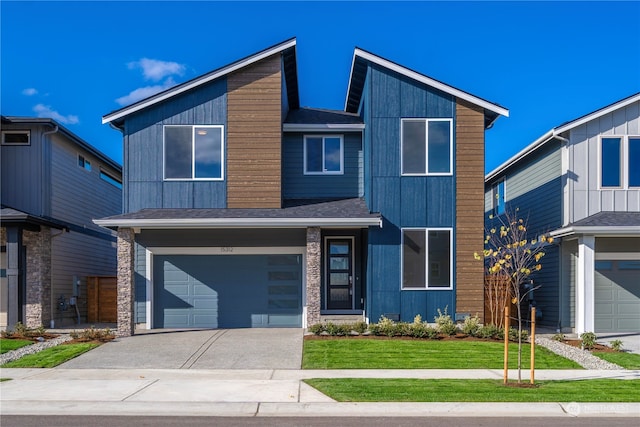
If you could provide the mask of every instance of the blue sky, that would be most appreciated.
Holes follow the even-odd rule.
[[[100,122],[102,116],[142,96],[192,78],[292,37],[297,37],[298,68],[301,105],[343,110],[353,50],[356,46],[510,109],[510,118],[500,118],[486,134],[486,167],[487,173],[553,127],[640,91],[640,2],[224,2],[113,1],[109,2],[16,2],[0,1],[1,27],[1,114],[6,115],[52,117],[118,162],[122,162],[121,134]]]

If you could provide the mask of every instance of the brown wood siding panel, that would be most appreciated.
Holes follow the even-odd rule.
[[[281,136],[281,63],[279,55],[274,55],[230,75],[227,82],[227,208],[281,208]]]
[[[462,100],[458,99],[456,106],[456,286],[456,311],[460,313],[469,313],[473,316],[478,315],[484,322],[484,274],[483,263],[474,259],[473,253],[482,251],[483,247],[484,229],[484,112],[481,108]]]

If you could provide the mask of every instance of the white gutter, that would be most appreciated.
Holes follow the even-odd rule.
[[[291,228],[322,227],[360,227],[377,226],[382,228],[382,218],[259,218],[178,218],[176,219],[108,219],[92,220],[96,224],[103,227],[153,228],[264,228],[268,227]]]
[[[600,237],[613,236],[611,237],[630,236],[640,236],[640,227],[636,226],[569,226],[554,231],[548,234],[552,237],[557,238],[567,237],[573,235],[596,235]]]
[[[304,132],[309,131],[313,132],[320,131],[330,131],[353,132],[361,131],[366,128],[364,124],[300,124],[285,123],[283,126],[283,132]]]
[[[354,56],[352,62],[352,68],[350,76],[349,86],[347,90],[347,101],[350,88],[352,75],[356,57],[360,57],[366,60],[382,66],[388,69],[435,88],[489,110],[505,117],[509,117],[509,110],[460,90],[416,72],[377,56],[356,48],[354,52]]]
[[[183,86],[178,85],[175,89],[168,91],[160,96],[154,97],[142,102],[112,113],[105,115],[102,120],[102,124],[108,123],[122,117],[130,114],[189,90],[228,74],[232,72],[252,64],[296,45],[296,38],[290,41],[277,46],[273,48],[230,65],[219,70],[218,72],[198,78]]]

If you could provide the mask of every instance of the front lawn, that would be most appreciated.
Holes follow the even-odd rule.
[[[360,379],[348,378],[346,379],[310,379],[305,382],[339,402],[640,402],[640,380],[613,380],[609,379],[560,381],[539,381],[534,388],[523,388],[512,386],[504,386],[500,380],[413,379]]]
[[[623,352],[605,352],[593,351],[592,354],[598,357],[607,361],[618,365],[626,369],[635,370],[640,369],[640,354],[631,353]]]
[[[370,339],[360,339],[345,338],[341,339],[305,339],[304,344],[302,369],[503,369],[503,342],[479,341],[432,340]],[[583,369],[576,363],[557,355],[542,347],[536,346],[536,369]],[[509,344],[510,360],[509,367],[514,370],[517,366],[517,344]],[[523,344],[523,369],[528,369],[530,350],[529,344]]]
[[[37,353],[25,356],[14,361],[2,365],[3,368],[51,368],[56,366],[82,354],[98,346],[100,344],[88,343],[80,343],[76,344],[65,344],[51,347]]]
[[[6,352],[10,351],[15,350],[22,347],[33,344],[33,341],[28,340],[12,339],[0,339],[0,354],[8,353]]]

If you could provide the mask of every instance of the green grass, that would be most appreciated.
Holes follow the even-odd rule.
[[[398,340],[351,339],[304,340],[302,369],[499,369],[503,368],[503,359],[504,345],[500,342],[470,341]],[[536,346],[536,369],[583,369],[577,363],[556,355],[544,348]],[[510,369],[517,368],[517,344],[509,344]],[[523,344],[523,369],[529,367],[530,353],[530,344]]]
[[[16,349],[29,345],[33,344],[33,342],[29,340],[7,339],[0,339],[0,355]]]
[[[98,346],[99,344],[85,343],[60,345],[46,349],[37,353],[25,356],[12,362],[2,365],[3,368],[49,368],[54,367],[69,360]]]
[[[524,388],[504,386],[500,380],[411,379],[362,379],[349,378],[345,379],[310,379],[305,382],[339,402],[640,402],[640,380],[613,380],[609,379],[560,381],[540,381],[535,388]]]
[[[631,353],[623,352],[603,352],[594,351],[592,354],[602,359],[618,365],[626,369],[635,370],[640,369],[640,354]]]

